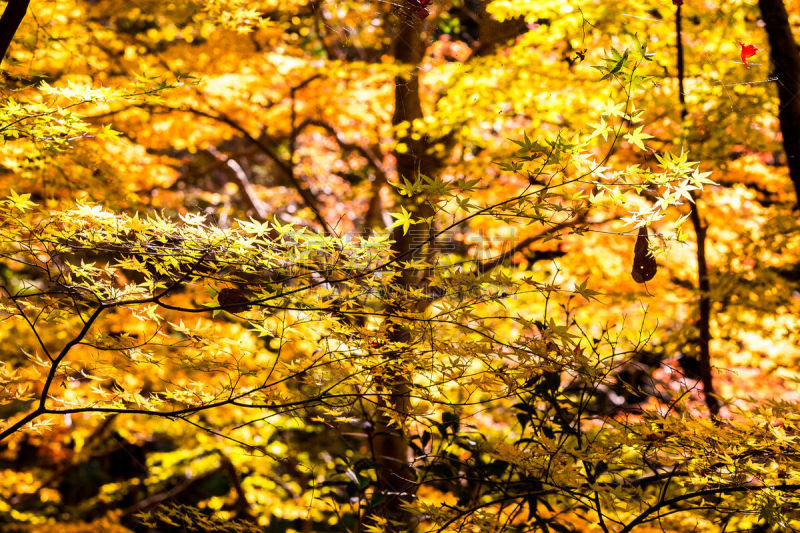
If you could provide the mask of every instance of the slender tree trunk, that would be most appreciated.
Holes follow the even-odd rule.
[[[690,206],[690,218],[695,231],[697,243],[697,260],[698,290],[699,294],[697,327],[699,332],[698,346],[699,358],[699,371],[703,386],[704,400],[712,416],[719,415],[720,404],[714,394],[710,348],[711,335],[710,330],[711,304],[710,295],[710,282],[705,251],[706,237],[706,227],[702,221],[696,196],[692,194],[692,202]],[[682,40],[682,6],[678,2],[675,17],[678,81],[681,122],[683,123],[688,115],[684,84],[685,73],[684,52]]]
[[[7,5],[0,20],[0,61],[4,60],[10,44],[27,11],[30,0],[9,0]]]
[[[374,456],[379,464],[377,479],[379,488],[386,497],[385,503],[374,512],[395,523],[408,524],[409,518],[402,506],[413,499],[416,488],[415,474],[409,464],[410,450],[403,423],[410,409],[410,395],[412,376],[397,365],[380,383],[386,391],[380,406],[382,411],[377,416],[372,444]],[[423,58],[425,47],[422,37],[423,24],[415,21],[403,22],[395,40],[394,55],[397,62],[411,66],[415,69],[407,77],[399,76],[395,78],[395,107],[392,121],[395,125],[424,117],[419,95],[418,66]],[[431,174],[438,166],[438,162],[426,154],[428,142],[424,139],[412,139],[410,132],[406,137],[398,140],[406,149],[395,150],[397,176],[414,182],[420,174]],[[407,254],[428,236],[415,232],[404,233],[399,226],[392,231],[393,250],[396,255]],[[401,290],[424,283],[418,270],[399,268]],[[389,329],[389,341],[407,343],[410,338],[408,329],[402,324],[394,323]],[[403,307],[398,304],[388,310],[390,314],[406,311],[417,311],[424,303],[401,298]],[[414,218],[431,216],[432,210],[428,204],[420,203],[412,206]],[[400,360],[404,354],[395,353],[386,356]],[[392,424],[392,414],[400,420],[401,424]],[[393,526],[389,531],[397,530]]]
[[[773,67],[773,74],[777,79],[777,84],[780,107],[779,114],[780,123],[790,176],[800,205],[800,51],[794,39],[787,12],[783,0],[759,0],[758,4],[764,21],[770,47],[770,56]]]
[[[699,293],[698,309],[699,313],[697,324],[699,335],[699,371],[703,387],[704,399],[710,413],[715,416],[719,414],[720,404],[716,397],[713,382],[710,348],[711,335],[710,330],[711,305],[710,292],[710,283],[705,252],[706,234],[706,228],[701,219],[696,197],[692,195],[694,201],[691,207],[690,217],[696,234],[697,244],[698,287]]]

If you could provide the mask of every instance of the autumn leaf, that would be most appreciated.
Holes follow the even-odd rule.
[[[413,215],[406,210],[405,207],[401,206],[401,213],[390,213],[391,217],[396,219],[389,227],[390,229],[395,227],[402,226],[404,236],[408,231],[410,225],[414,223],[412,219]]]
[[[657,271],[657,263],[649,248],[649,241],[648,230],[646,226],[640,226],[634,249],[634,257],[631,275],[635,282],[642,283],[648,281],[654,277]]]
[[[759,50],[755,45],[751,44],[746,44],[741,41],[738,41],[739,46],[741,47],[740,56],[742,61],[746,67],[749,67],[748,60],[749,58],[754,56]]]

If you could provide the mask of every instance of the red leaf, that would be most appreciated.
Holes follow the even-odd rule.
[[[748,65],[747,59],[754,56],[759,50],[755,45],[751,44],[745,44],[741,41],[737,41],[741,48],[740,56],[745,66],[749,68],[749,63]]]

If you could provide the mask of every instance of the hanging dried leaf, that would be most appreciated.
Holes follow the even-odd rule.
[[[247,296],[238,288],[223,288],[218,295],[218,299],[219,305],[225,307],[226,310],[232,313],[239,313],[250,309],[249,300]]]
[[[634,256],[633,267],[631,273],[633,280],[639,283],[643,283],[653,278],[657,271],[657,264],[655,258],[649,251],[649,233],[646,227],[642,226],[639,230],[634,250]]]

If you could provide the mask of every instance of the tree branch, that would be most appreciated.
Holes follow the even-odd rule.
[[[19,27],[27,11],[30,0],[9,0],[7,5],[0,20],[0,61],[4,60],[11,42]]]
[[[800,490],[800,485],[796,484],[788,485],[762,486],[746,486],[724,487],[700,490],[692,493],[683,494],[661,502],[649,508],[626,525],[619,533],[628,533],[640,524],[646,521],[647,517],[663,508],[672,506],[683,501],[697,498],[741,492],[752,492],[764,490],[772,490],[784,492],[791,492]]]
[[[244,127],[234,120],[226,115],[221,113],[216,114],[190,107],[183,108],[179,107],[161,106],[154,106],[169,110],[169,111],[186,112],[223,123],[229,126],[240,133],[250,142],[256,146],[278,166],[285,174],[303,200],[306,206],[310,208],[325,232],[334,237],[333,231],[324,219],[317,206],[315,198],[311,194],[295,176],[292,170],[292,162],[287,162],[282,158],[269,146],[248,132]]]
[[[370,148],[354,143],[345,140],[343,135],[339,132],[331,125],[323,121],[315,119],[306,119],[297,126],[297,131],[300,132],[307,127],[311,126],[318,127],[324,130],[335,139],[338,145],[344,150],[348,150],[356,152],[369,162],[378,174],[380,180],[387,181],[387,174],[378,154],[377,154]]]
[[[256,195],[251,183],[242,167],[236,161],[220,151],[213,146],[209,146],[205,148],[209,154],[229,168],[236,179],[239,183],[244,195],[251,207],[256,213],[260,221],[265,221],[268,213],[265,205]]]

